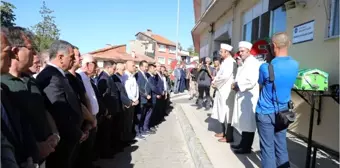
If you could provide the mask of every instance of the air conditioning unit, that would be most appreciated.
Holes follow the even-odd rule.
[[[286,2],[285,3],[285,8],[286,10],[293,9],[297,7],[304,8],[306,5],[308,0],[291,0]]]

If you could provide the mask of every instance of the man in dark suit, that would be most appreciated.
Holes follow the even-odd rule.
[[[151,113],[149,117],[149,121],[145,121],[149,129],[153,131],[156,131],[155,125],[156,125],[155,119],[157,114],[156,107],[157,99],[160,99],[162,94],[162,90],[158,87],[157,86],[159,78],[156,75],[156,70],[155,72],[156,66],[153,64],[149,64],[147,76],[149,81],[149,85],[151,90],[151,95],[152,109]]]
[[[156,87],[158,87],[162,92],[162,94],[160,98],[157,97],[156,105],[155,110],[156,112],[157,110],[156,119],[156,125],[160,124],[163,120],[164,114],[165,113],[164,109],[166,96],[167,96],[166,91],[165,84],[166,86],[165,79],[163,76],[161,70],[161,65],[158,63],[156,63],[156,73],[155,75],[157,79],[157,82]]]
[[[99,74],[97,84],[98,89],[99,93],[103,96],[103,100],[105,105],[108,110],[108,116],[104,118],[101,122],[98,127],[98,139],[100,142],[100,158],[112,158],[113,154],[117,152],[118,149],[111,150],[111,143],[118,144],[120,139],[119,134],[119,128],[112,126],[119,121],[117,106],[118,100],[117,90],[118,90],[114,82],[111,77],[115,70],[117,64],[113,61],[104,61],[104,70]]]
[[[75,147],[87,136],[82,132],[81,128],[83,121],[81,106],[75,93],[69,83],[65,75],[65,71],[69,70],[72,66],[74,61],[74,55],[73,46],[68,42],[60,40],[55,40],[52,44],[49,50],[50,54],[50,61],[44,69],[37,77],[37,81],[40,87],[45,93],[48,104],[48,109],[54,119],[60,134],[61,140],[54,153],[53,153],[47,158],[46,165],[47,168],[71,168],[72,164],[72,160],[74,157],[74,153]]]
[[[119,101],[117,108],[118,111],[119,109],[120,117],[119,128],[121,129],[120,134],[121,140],[123,144],[123,146],[127,146],[133,143],[132,138],[127,138],[128,136],[128,134],[130,134],[132,130],[127,130],[127,124],[130,122],[127,122],[128,118],[126,115],[125,110],[130,107],[132,106],[132,102],[128,97],[127,93],[123,84],[122,77],[124,73],[125,69],[125,68],[124,64],[120,63],[118,63],[116,67],[116,72],[112,77],[118,89]]]
[[[148,69],[148,63],[145,61],[141,61],[139,64],[139,69],[140,69],[135,75],[136,80],[139,88],[139,100],[140,104],[138,105],[136,109],[137,117],[135,121],[136,127],[137,130],[141,132],[142,136],[156,133],[148,128],[149,120],[152,108],[151,95],[151,90],[148,79],[146,75],[146,73]]]

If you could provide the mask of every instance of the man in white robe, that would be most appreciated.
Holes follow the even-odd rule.
[[[240,56],[244,64],[238,68],[234,84],[232,84],[232,89],[236,91],[232,121],[232,125],[242,134],[242,138],[240,144],[236,145],[232,145],[230,146],[236,150],[233,151],[237,154],[246,154],[251,153],[251,149],[256,129],[255,110],[259,95],[259,86],[258,82],[260,62],[253,56],[250,53],[252,46],[251,42],[241,41],[239,44],[239,48]]]
[[[232,56],[231,52],[233,47],[227,44],[221,44],[220,54],[223,61],[218,72],[217,73],[213,81],[212,80],[212,85],[216,90],[213,109],[211,118],[218,120],[222,126],[222,132],[215,134],[215,137],[220,137],[219,142],[229,142],[227,143],[233,142],[233,128],[231,125],[233,108],[234,104],[234,100],[235,92],[231,88],[232,83],[233,85],[236,70],[237,66],[235,61]]]

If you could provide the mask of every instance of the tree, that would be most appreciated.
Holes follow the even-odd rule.
[[[15,24],[14,22],[16,19],[15,15],[13,10],[17,8],[12,4],[8,2],[2,1],[1,2],[1,7],[0,5],[1,14],[0,12],[1,18],[1,26],[9,27],[14,26],[15,26]]]
[[[178,43],[178,50],[181,51],[183,49],[180,43]]]
[[[187,50],[191,56],[198,56],[198,53],[196,53],[193,46],[191,46],[187,48]]]
[[[55,18],[52,14],[54,11],[48,8],[46,5],[45,1],[43,1],[43,4],[39,12],[41,14],[42,20],[37,24],[32,27],[32,31],[33,31],[35,35],[34,40],[34,44],[37,48],[38,52],[49,48],[53,41],[59,39],[60,34],[60,30],[58,29],[56,24],[54,20]]]

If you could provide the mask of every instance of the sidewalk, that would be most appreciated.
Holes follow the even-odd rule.
[[[219,133],[219,125],[218,121],[210,118],[211,110],[207,111],[203,109],[197,110],[193,100],[191,101],[188,100],[189,96],[182,94],[175,97],[172,97],[172,101],[176,104],[176,108],[175,113],[178,119],[182,112],[186,117],[191,126],[192,129],[195,134],[192,136],[196,136],[210,162],[214,168],[223,168],[227,167],[240,168],[256,168],[260,167],[259,146],[259,142],[257,132],[253,144],[253,153],[248,155],[235,155],[230,147],[230,145],[226,143],[222,143],[218,142],[216,137],[214,137],[215,131]],[[304,142],[291,135],[287,135],[288,148],[290,156],[291,166],[294,168],[300,167],[300,168],[304,167],[304,163],[306,154],[306,146]],[[321,152],[318,152],[317,162],[316,167],[325,168],[335,168],[339,166],[338,162],[329,158],[327,155]],[[235,131],[234,134],[235,142],[238,143],[240,139],[240,135]],[[189,150],[192,151],[192,150],[189,144]],[[192,153],[193,158],[196,162],[195,158]]]

